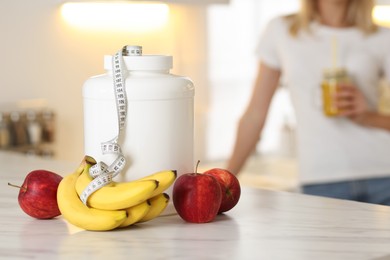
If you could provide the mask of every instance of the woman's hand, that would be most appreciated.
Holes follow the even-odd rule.
[[[341,85],[338,90],[335,96],[335,101],[336,105],[341,112],[338,114],[341,116],[347,117],[354,121],[358,123],[366,116],[370,114],[370,109],[365,97],[361,91],[356,87],[352,85]]]
[[[378,113],[377,111],[370,108],[366,99],[362,92],[356,87],[351,85],[342,85],[339,90],[335,96],[335,102],[340,111],[339,116],[348,118],[354,122],[362,126],[379,128],[389,130],[390,132],[390,115],[386,115]]]

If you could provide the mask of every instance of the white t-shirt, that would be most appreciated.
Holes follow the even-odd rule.
[[[332,67],[332,42],[336,38],[338,53],[337,62],[339,66],[346,68],[355,85],[360,88],[372,108],[376,108],[379,98],[378,83],[383,75],[390,83],[390,29],[380,28],[376,34],[367,35],[354,28],[332,28],[315,23],[311,24],[311,33],[301,31],[297,37],[292,37],[288,31],[288,22],[284,17],[272,19],[261,38],[257,51],[260,59],[270,67],[281,70],[283,80],[289,89],[297,120],[297,131],[298,153],[301,183],[306,184],[319,183],[386,176],[390,176],[390,131],[360,126],[346,118],[330,118],[325,116],[322,111],[320,83],[321,85],[323,69]]]

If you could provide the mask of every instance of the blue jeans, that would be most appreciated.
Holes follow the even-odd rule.
[[[376,178],[361,180],[330,183],[321,184],[303,185],[302,190],[304,194],[314,195],[349,200],[351,200],[369,203],[386,205],[390,205],[390,177],[386,177],[384,178]]]

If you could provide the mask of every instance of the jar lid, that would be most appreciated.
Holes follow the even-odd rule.
[[[130,71],[135,70],[170,70],[173,66],[173,60],[172,56],[158,55],[141,55],[137,56],[123,56],[126,68]],[[104,70],[112,70],[112,55],[104,55]]]

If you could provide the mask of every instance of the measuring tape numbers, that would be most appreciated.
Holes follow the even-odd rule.
[[[93,179],[90,183],[84,190],[81,195],[80,198],[86,206],[88,198],[92,193],[112,182],[114,177],[118,175],[123,169],[126,163],[126,160],[118,143],[119,137],[126,124],[127,110],[127,99],[125,82],[126,78],[124,74],[125,71],[124,67],[123,55],[142,55],[142,48],[139,46],[125,46],[112,57],[112,65],[113,77],[114,91],[116,103],[118,122],[118,133],[113,139],[101,143],[101,150],[103,155],[108,154],[115,154],[116,158],[109,166],[105,163],[101,161],[91,167],[89,173]]]

